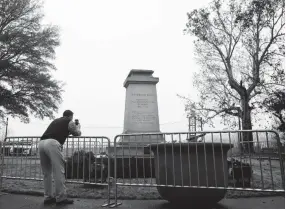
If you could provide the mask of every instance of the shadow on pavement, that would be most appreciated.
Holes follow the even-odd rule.
[[[41,204],[36,206],[35,207],[36,209],[70,209],[70,208],[72,209],[77,208],[77,209],[80,207],[73,205],[75,204],[61,205],[59,206],[55,204],[47,205]],[[34,208],[34,207],[30,207],[30,208]]]
[[[207,203],[196,204],[184,203],[176,204],[167,202],[165,203],[154,206],[157,209],[227,209],[226,207],[219,203],[213,204],[205,204]]]

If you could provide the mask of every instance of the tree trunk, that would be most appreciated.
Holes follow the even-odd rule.
[[[242,130],[252,130],[251,115],[251,108],[249,105],[249,99],[247,95],[246,94],[243,98],[242,96]],[[253,141],[253,136],[252,132],[243,132],[241,140],[241,142],[243,146],[245,152],[249,153],[249,152],[253,153],[254,152]]]

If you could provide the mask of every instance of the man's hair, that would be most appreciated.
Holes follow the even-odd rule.
[[[68,117],[73,116],[73,112],[70,110],[65,110],[63,114],[64,117]]]

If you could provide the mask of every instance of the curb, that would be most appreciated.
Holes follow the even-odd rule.
[[[0,191],[4,193],[15,194],[29,195],[34,196],[39,196],[43,197],[44,195],[45,194],[41,191],[35,191],[21,190],[17,190],[3,189]],[[107,199],[100,196],[86,196],[74,195],[68,194],[67,197],[72,198],[92,199]],[[137,196],[132,197],[126,196],[118,196],[118,199],[123,200],[137,200],[136,197]],[[153,198],[151,199],[145,199],[148,200],[163,200],[160,198]],[[114,199],[114,196],[111,196],[110,199]],[[146,200],[144,199],[137,199],[140,200]]]
[[[260,192],[256,194],[244,195],[227,195],[226,194],[225,199],[231,199],[248,198],[257,198],[262,197],[260,198],[265,197],[275,197],[280,196],[285,197],[285,193],[283,192]]]
[[[35,196],[39,196],[43,197],[44,196],[44,192],[40,191],[36,191],[20,190],[16,190],[4,189],[1,191],[5,193],[16,194],[21,194]],[[80,197],[82,196],[72,195],[68,194],[67,196],[70,198],[78,198],[95,199],[102,199],[101,197],[97,196],[98,197],[94,196],[88,196]]]
[[[36,196],[44,196],[44,193],[39,191],[35,191],[19,190],[14,190],[6,189],[2,189],[1,192],[3,192],[13,194],[22,194]]]
[[[285,197],[285,193],[281,192],[275,192],[277,193],[272,192],[274,193],[264,194],[266,193],[254,195],[243,195],[225,196],[225,199],[230,199],[249,198],[270,197],[282,196]],[[40,191],[35,191],[21,190],[17,190],[3,189],[1,192],[13,194],[21,194],[35,196],[44,196],[44,192]],[[69,194],[67,195],[69,198],[73,198],[92,199],[107,199],[99,196],[92,196],[84,195],[86,196],[74,195]],[[162,200],[162,198],[143,199],[142,198],[138,199],[136,199],[136,196],[132,197],[126,196],[120,196],[119,194],[118,199],[123,200]],[[113,195],[112,197],[111,195],[110,199],[114,199]]]

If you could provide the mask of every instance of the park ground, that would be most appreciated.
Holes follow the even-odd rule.
[[[225,209],[285,209],[285,196],[277,196],[273,197],[255,197],[247,198],[229,199],[225,199],[221,200],[218,204],[210,206],[201,205],[193,206],[189,204],[173,205],[163,200],[120,200],[122,203],[122,205],[115,207],[122,209],[158,209],[189,208],[194,208],[198,209],[202,208]],[[47,209],[57,208],[72,209],[104,209],[100,206],[106,202],[102,199],[88,199],[78,198],[74,199],[74,204],[60,207],[54,205],[46,206],[43,205],[43,197],[29,195],[17,194],[2,193],[0,196],[0,208],[3,209]]]
[[[162,200],[155,187],[148,187],[140,186],[136,187],[124,186],[118,187],[118,198],[123,204],[117,208],[123,208],[146,209],[151,208],[155,209],[178,208],[261,208],[267,208],[284,209],[285,205],[285,195],[280,193],[270,192],[266,192],[236,191],[228,190],[225,197],[221,202],[214,206],[192,206],[185,204],[181,206],[173,206],[166,201]],[[0,197],[0,208],[9,208],[13,209],[24,208],[28,209],[33,208],[39,209],[48,207],[43,206],[43,185],[42,181],[35,181],[42,178],[42,174],[38,157],[4,157],[3,166],[2,171],[5,178],[6,175],[9,179],[4,178],[1,186],[2,194]],[[259,161],[255,156],[248,160],[244,160],[252,166],[253,174],[251,182],[253,187],[261,189],[271,189],[275,190],[284,188],[281,175],[280,165],[278,160],[272,160],[268,159]],[[84,184],[79,184],[70,183],[67,184],[69,196],[75,199],[75,205],[66,206],[63,208],[77,208],[81,209],[96,208],[100,208],[107,198],[107,186],[92,186]],[[153,179],[118,179],[117,181],[121,183],[136,183],[153,184],[157,182]],[[36,180],[20,180],[16,177],[27,178],[31,178]],[[111,197],[114,198],[114,185],[111,189]],[[82,181],[80,178],[72,181]],[[47,208],[54,208],[52,205]]]
[[[260,162],[253,158],[251,164],[253,171],[253,176],[251,181],[252,185],[250,186],[262,189],[283,189],[283,183],[282,183],[280,166],[278,160],[272,160],[271,163],[267,160]],[[38,158],[5,157],[4,161],[3,176],[16,177],[39,179],[43,178]],[[2,187],[2,191],[8,193],[22,193],[32,195],[43,195],[43,183],[41,181],[10,179],[3,179]],[[161,199],[156,187],[149,187],[139,186],[137,187],[123,186],[118,187],[118,199],[141,200],[154,200]],[[94,199],[107,198],[107,190],[106,186],[100,187],[78,184],[69,183],[67,186],[69,196],[79,198],[89,198]],[[228,190],[226,196],[227,199],[248,197],[274,196],[275,192],[265,192],[257,191],[259,192],[245,191],[234,191]],[[130,179],[118,179],[119,182],[126,183],[155,184],[157,180],[153,179]],[[114,187],[111,188],[111,196],[114,196]],[[72,181],[83,181],[82,179]],[[230,181],[233,177],[229,177]]]

